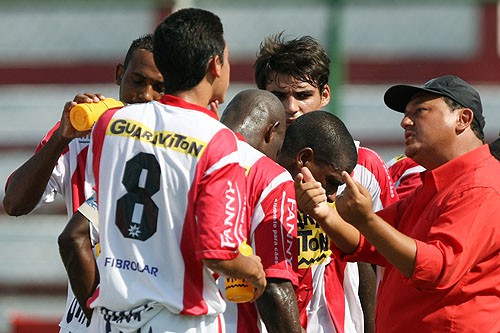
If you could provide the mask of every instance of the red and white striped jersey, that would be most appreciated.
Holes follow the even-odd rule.
[[[92,192],[91,185],[85,181],[85,175],[87,156],[87,152],[90,140],[90,136],[72,139],[67,148],[60,156],[52,172],[45,190],[38,204],[35,209],[42,205],[54,202],[55,198],[58,193],[64,197],[68,217],[69,219],[85,200]],[[67,297],[65,312],[59,325],[63,330],[74,333],[85,333],[89,324],[72,291],[71,287],[68,282]],[[46,144],[58,128],[60,124],[59,121],[45,136],[36,148],[36,153]]]
[[[329,238],[316,221],[311,218],[306,214],[299,212],[298,221],[299,256],[299,286],[297,290],[297,295],[302,326],[310,333],[355,332],[364,332],[363,313],[358,295],[359,283],[359,275],[356,263],[345,263],[336,258],[332,252]],[[398,200],[393,184],[384,162],[380,156],[372,150],[359,146],[359,142],[355,142],[358,149],[358,162],[351,176],[371,193],[373,209],[379,210]],[[338,195],[345,189],[345,184],[338,189]]]
[[[252,246],[254,253],[261,258],[267,278],[277,278],[290,280],[295,287],[297,283],[297,221],[296,216],[297,208],[295,198],[294,183],[288,171],[241,139],[238,143],[242,165],[246,169],[247,215],[250,220],[250,233],[249,242]],[[255,303],[245,303],[239,304],[228,302],[226,311],[224,314],[227,333],[266,332],[265,327],[258,317],[258,312]],[[219,285],[224,293],[224,280],[220,278]]]
[[[417,163],[412,159],[404,155],[400,155],[390,160],[387,164],[388,170],[400,199],[404,198],[409,194],[413,192],[416,188],[422,184],[420,173],[426,170],[425,168]]]
[[[54,168],[48,183],[37,207],[45,203],[50,203],[54,201],[57,194],[61,194],[65,200],[68,216],[69,218],[92,193],[92,188],[85,180],[86,160],[88,147],[90,140],[90,136],[73,139],[69,144],[67,148],[59,158]],[[59,121],[45,136],[39,144],[36,150],[36,153],[47,143],[54,133],[59,127]]]
[[[203,265],[202,259],[234,259],[238,254],[238,247],[247,231],[241,216],[245,200],[245,174],[240,165],[236,138],[232,132],[219,122],[213,112],[166,94],[161,101],[130,105],[105,113],[94,126],[88,158],[87,172],[89,181],[96,186],[99,218],[100,255],[97,260],[100,276],[100,290],[89,304],[94,308],[102,307],[114,311],[128,310],[150,303],[159,303],[174,314],[191,315],[215,315],[224,311],[225,305],[216,283],[217,275]]]

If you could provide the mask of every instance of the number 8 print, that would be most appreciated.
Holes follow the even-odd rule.
[[[148,239],[157,231],[158,213],[158,207],[152,199],[152,196],[160,190],[160,178],[161,172],[159,164],[154,154],[140,153],[127,161],[122,182],[128,192],[117,201],[116,218],[115,222],[124,237],[144,241]]]

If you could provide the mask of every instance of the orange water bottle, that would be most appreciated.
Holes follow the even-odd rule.
[[[120,107],[124,105],[122,102],[112,98],[108,98],[96,103],[81,103],[74,106],[70,111],[70,121],[73,127],[79,131],[85,131],[90,130],[99,117],[107,110],[111,108]]]
[[[232,278],[226,278],[225,285],[226,300],[237,303],[243,303],[251,301],[254,297],[254,287],[245,280],[240,278],[236,279]],[[239,248],[239,252],[244,256],[248,256],[253,254],[252,248],[245,241],[240,244]]]

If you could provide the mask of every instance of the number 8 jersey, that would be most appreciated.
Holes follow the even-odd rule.
[[[99,209],[101,255],[97,259],[100,276],[100,290],[90,307],[103,307],[116,311],[125,311],[150,302],[159,303],[175,314],[192,315],[218,314],[226,309],[215,282],[217,275],[202,265],[202,259],[228,260],[236,257],[238,247],[247,231],[240,215],[245,200],[244,169],[238,165],[237,141],[233,133],[218,121],[212,111],[186,102],[173,96],[167,95],[159,102],[129,105],[117,110],[110,110],[101,117],[93,129],[88,157],[87,174],[89,182],[95,184]]]

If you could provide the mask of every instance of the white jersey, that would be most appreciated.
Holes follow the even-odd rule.
[[[217,276],[202,264],[202,259],[232,259],[238,255],[238,247],[247,231],[240,215],[244,205],[245,186],[244,171],[238,164],[239,156],[235,135],[216,120],[213,112],[166,94],[161,101],[130,105],[118,110],[109,111],[100,118],[93,129],[88,158],[88,178],[97,188],[100,247],[101,253],[97,260],[100,276],[100,286],[90,306],[112,318],[141,309],[148,304],[158,304],[173,313],[193,316],[216,315],[224,311],[225,305],[216,285]],[[139,320],[137,329],[143,324]]]
[[[92,189],[89,183],[85,181],[86,160],[88,147],[90,140],[90,136],[73,139],[69,144],[67,148],[59,158],[53,170],[45,190],[36,208],[46,203],[52,203],[58,193],[62,195],[65,201],[68,217],[71,217],[78,208],[92,193]],[[47,143],[54,133],[60,127],[58,122],[46,135],[39,144],[35,152],[37,152]]]
[[[90,137],[77,138],[71,141],[67,148],[59,158],[52,172],[45,190],[40,200],[35,209],[43,205],[54,202],[57,194],[61,194],[64,198],[67,212],[69,220],[80,205],[91,195],[92,191],[91,185],[85,181],[86,160]],[[83,333],[87,332],[89,323],[79,305],[68,282],[66,307],[64,315],[60,321],[61,332]],[[39,144],[36,150],[37,153],[48,141],[61,124],[57,123],[45,136]]]
[[[306,328],[307,332],[314,333],[348,332],[357,333],[364,331],[364,318],[358,294],[359,284],[359,275],[357,263],[347,263],[337,260],[330,247],[330,240],[319,224],[307,215],[299,212],[298,221],[299,251],[299,286],[297,293],[302,326]],[[368,190],[372,197],[372,204],[375,211],[387,206],[398,200],[396,193],[384,162],[380,156],[372,150],[359,146],[359,142],[355,142],[358,150],[358,161],[351,176]],[[345,184],[338,189],[337,195],[345,189]]]

